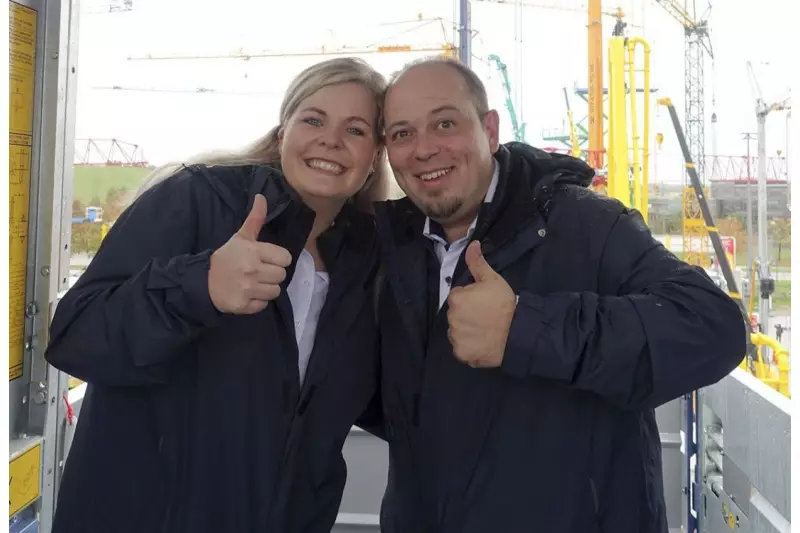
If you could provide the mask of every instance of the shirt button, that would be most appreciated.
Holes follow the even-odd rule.
[[[452,278],[450,276],[446,276],[448,277],[445,277],[445,281],[449,286],[452,282]]]
[[[541,237],[545,237],[546,233],[546,231],[545,229],[542,229],[538,230],[538,235]]]
[[[304,283],[305,286],[309,286],[310,284],[311,283],[307,280],[305,280]]]

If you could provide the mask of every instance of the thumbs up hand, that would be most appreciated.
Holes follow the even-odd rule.
[[[258,241],[258,236],[266,220],[268,207],[265,197],[259,194],[255,198],[252,209],[241,228],[221,247],[211,255],[208,279],[209,294],[214,305],[220,312],[236,314],[254,314],[264,309],[270,300],[277,298],[280,293],[280,284],[286,277],[286,269],[291,263],[292,257],[286,249],[276,245]]]
[[[486,261],[480,249],[480,242],[474,241],[468,245],[465,256],[465,261],[475,281],[472,285],[452,288],[448,298],[448,333],[455,357],[473,367],[499,367],[502,363],[507,339],[516,306],[516,296],[509,285]]]

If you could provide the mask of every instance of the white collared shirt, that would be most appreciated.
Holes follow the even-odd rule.
[[[453,275],[460,256],[467,246],[477,225],[477,215],[469,227],[467,235],[449,244],[443,236],[431,231],[431,220],[426,218],[423,230],[423,235],[434,243],[435,251],[440,263],[439,298],[439,310],[449,295]],[[483,203],[492,203],[499,180],[499,168],[495,160],[492,178]]]
[[[294,274],[286,290],[292,306],[294,319],[295,333],[298,350],[298,367],[301,386],[304,380],[314,343],[320,313],[325,302],[329,285],[329,277],[327,272],[317,272],[312,255],[304,248],[297,260]]]

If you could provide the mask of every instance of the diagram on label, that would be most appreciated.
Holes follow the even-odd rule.
[[[13,380],[22,376],[24,368],[26,285],[29,228],[31,169],[35,88],[35,50],[37,23],[37,11],[14,2],[9,2],[9,49],[10,53],[9,78],[9,282],[9,379]]]

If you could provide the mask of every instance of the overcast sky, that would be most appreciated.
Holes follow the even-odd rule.
[[[80,21],[77,138],[115,138],[140,145],[146,158],[157,164],[206,150],[238,147],[261,135],[275,123],[281,96],[290,79],[307,65],[320,60],[325,56],[295,56],[240,60],[157,61],[128,59],[143,56],[225,54],[241,51],[300,52],[323,47],[368,47],[375,44],[408,44],[427,48],[454,41],[453,22],[458,17],[453,0],[360,0],[268,2],[261,0],[133,0],[132,12],[105,13],[109,0],[84,0]],[[498,71],[485,58],[494,53],[508,63],[512,87],[532,144],[541,145],[542,130],[563,128],[566,117],[563,87],[585,87],[587,66],[586,15],[582,0],[527,0],[540,5],[558,5],[563,9],[525,8],[472,0],[473,66],[486,83],[493,106],[501,111],[503,141],[513,137]],[[728,155],[745,154],[741,132],[755,131],[754,102],[745,61],[752,61],[766,101],[788,95],[790,0],[759,0],[757,10],[746,0],[716,2],[710,16],[715,61],[706,58],[707,117],[714,107],[719,118],[716,136],[717,152]],[[642,35],[652,44],[652,83],[661,96],[671,96],[683,117],[683,29],[653,0],[606,1],[605,12],[621,7],[628,15],[629,35]],[[657,160],[658,180],[681,180],[681,161],[666,110],[653,108],[653,133],[663,132],[665,141]],[[785,149],[785,112],[768,118],[768,155]],[[363,55],[385,74],[426,53]],[[577,120],[586,114],[586,105],[570,94]],[[706,153],[712,153],[712,131],[709,123],[706,136]],[[603,34],[610,35],[614,20],[605,16]],[[522,26],[522,43],[514,39],[516,26]],[[217,93],[192,93],[200,87]]]

